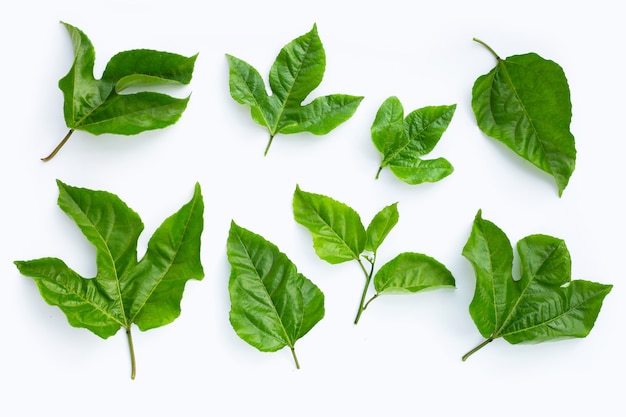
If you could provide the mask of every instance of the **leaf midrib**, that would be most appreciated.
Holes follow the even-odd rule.
[[[279,109],[274,126],[270,128],[270,133],[273,137],[277,133],[278,127],[281,121],[287,105],[289,98],[303,67],[305,58],[307,57],[312,44],[313,43],[311,39],[308,39],[305,52],[304,57],[301,61],[293,81]],[[273,97],[275,97],[275,93],[272,89]]]
[[[405,144],[398,148],[383,160],[382,164],[387,165],[393,162],[399,154],[409,147],[410,144],[415,140],[410,137],[404,125],[406,118],[402,122],[403,124],[402,129],[402,133],[407,139]],[[434,120],[429,123],[415,135],[416,138],[424,132],[433,124],[442,117],[440,117]],[[424,155],[420,153],[420,156]],[[446,110],[446,115],[448,112]]]
[[[67,293],[75,296],[91,306],[105,315],[110,318],[121,326],[126,327],[125,323],[121,322],[119,319],[103,308],[97,304],[83,296],[78,292],[74,291],[66,285],[61,285]],[[83,280],[88,279],[76,274],[77,279]],[[54,280],[55,284],[60,285],[59,281]]]
[[[529,277],[527,285],[522,289],[519,296],[510,310],[508,315],[504,321],[502,325],[494,334],[494,338],[499,337],[504,335],[504,331],[508,325],[513,319],[517,308],[524,297],[525,294],[535,280],[537,276],[537,274],[542,268],[545,264],[558,249],[560,245],[553,248],[549,255],[545,257],[541,265],[537,268],[535,273],[530,277]]]
[[[507,69],[505,64],[517,65],[522,66],[522,65],[517,63],[503,60],[500,58],[498,58],[498,66],[500,66],[504,76],[522,109],[523,114],[529,122],[533,132],[542,151],[544,157],[548,160],[548,154],[545,148],[542,138],[531,117],[514,84]],[[550,170],[550,174],[553,174],[551,165],[547,164]],[[492,82],[492,92],[493,90],[493,81],[495,81],[495,77],[493,77]],[[534,72],[539,76],[541,74]],[[529,69],[525,65],[524,68]],[[491,109],[493,115],[493,109]]]
[[[178,243],[172,260],[156,282],[143,301],[135,314],[131,318],[129,323],[133,323],[144,307],[156,289],[158,287],[170,270],[173,264],[179,253],[182,246],[182,243],[185,239],[187,231],[189,228],[189,224],[191,221],[195,207],[197,203],[196,199],[194,197],[192,205],[190,209],[190,213],[183,229],[184,233],[181,234],[181,238]],[[138,266],[141,262],[139,262],[134,266]],[[148,255],[146,254],[144,257]]]
[[[309,204],[313,212],[321,222],[323,224],[331,231],[332,231],[334,235],[338,240],[340,242],[347,248],[352,255],[354,260],[358,260],[360,254],[353,251],[353,250],[348,244],[338,233],[332,225],[327,222],[319,213],[315,206]],[[319,233],[316,233],[318,236],[324,236]]]
[[[244,251],[246,256],[249,260],[252,267],[257,277],[261,283],[264,293],[269,301],[272,309],[282,330],[288,345],[292,348],[295,346],[295,341],[291,340],[280,315],[267,288],[264,283],[262,277],[259,273],[247,246],[243,240],[240,233],[237,233],[237,238],[240,244]],[[278,339],[274,336],[270,334],[274,339],[280,341],[278,342],[284,343],[284,341]],[[248,290],[244,288],[245,292],[249,292]]]

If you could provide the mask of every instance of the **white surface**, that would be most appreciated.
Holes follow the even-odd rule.
[[[625,416],[624,303],[624,244],[623,159],[626,152],[623,124],[624,72],[620,62],[625,34],[619,2],[524,1],[352,2],[330,1],[302,2],[270,0],[210,3],[186,1],[64,1],[13,1],[0,26],[3,141],[0,164],[3,191],[0,302],[3,335],[0,347],[0,415],[102,416],[106,415],[333,416],[565,415]],[[33,281],[20,275],[11,261],[56,255],[82,274],[95,274],[94,252],[72,221],[56,205],[56,178],[72,185],[114,192],[139,213],[147,227],[139,242],[141,252],[154,229],[192,196],[194,182],[200,181],[206,205],[202,252],[206,279],[187,283],[180,318],[168,326],[146,332],[133,331],[138,365],[136,381],[131,381],[126,339],[122,331],[107,340],[68,325],[60,309],[44,304]],[[467,311],[475,283],[473,271],[461,253],[477,210],[483,208],[483,216],[502,228],[513,243],[532,232],[564,238],[572,254],[574,278],[614,284],[589,338],[532,345],[511,345],[498,339],[463,363],[460,357],[482,340]],[[96,77],[114,52],[142,47],[199,55],[191,86],[179,93],[193,92],[187,111],[174,127],[130,137],[77,133],[49,164],[40,161],[66,133],[58,83],[73,61],[71,43],[60,19],[81,28],[92,40],[97,54]],[[470,105],[472,82],[495,65],[492,55],[471,38],[487,41],[502,57],[533,51],[562,65],[569,80],[573,105],[572,129],[578,150],[577,167],[561,199],[553,180],[479,132]],[[296,371],[289,352],[261,353],[240,340],[229,325],[225,245],[230,219],[276,243],[326,295],[326,317],[295,346],[303,369]],[[292,220],[291,199],[296,183],[304,190],[328,195],[354,207],[366,222],[385,205],[399,201],[400,221],[379,251],[379,266],[402,251],[425,252],[447,265],[457,279],[457,289],[378,299],[364,314],[358,327],[352,324],[364,278],[356,264],[329,265],[315,256],[309,232]],[[268,135],[229,94],[226,52],[255,65],[265,79],[280,47],[310,29],[316,23],[328,57],[324,81],[311,97],[337,92],[366,96],[353,118],[326,136],[278,135],[266,158],[262,157]],[[368,130],[383,99],[397,95],[407,111],[427,105],[458,103],[451,125],[430,157],[445,156],[455,167],[455,173],[438,183],[409,187],[386,170],[374,181],[379,159]]]

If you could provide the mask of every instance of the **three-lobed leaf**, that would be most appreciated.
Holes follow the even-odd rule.
[[[605,297],[613,286],[582,280],[571,280],[571,261],[569,252],[563,240],[544,235],[531,235],[519,241],[517,245],[520,261],[520,277],[517,281],[513,275],[513,250],[507,237],[494,223],[483,219],[480,210],[475,219],[470,236],[463,250],[463,255],[471,262],[476,274],[476,290],[470,306],[470,313],[479,331],[486,341],[464,356],[464,360],[487,343],[501,336],[510,343],[537,342],[570,337],[584,337],[588,335],[595,323]]]
[[[231,268],[231,272],[228,285],[231,302],[230,321],[236,333],[245,341],[261,351],[273,352],[289,345],[297,367],[299,363],[295,354],[295,343],[312,329],[324,316],[324,295],[313,283],[296,270],[296,266],[275,245],[258,235],[231,222],[227,245],[227,255]]]
[[[503,60],[488,47],[497,59],[497,65],[488,73],[479,77],[474,84],[472,91],[472,107],[479,127],[485,134],[502,142],[520,156],[555,178],[560,196],[564,191],[575,168],[576,151],[574,137],[570,130],[572,108],[568,83],[563,70],[557,63],[545,59],[534,53],[512,56]]]
[[[146,49],[140,49],[121,52],[113,56],[107,64],[100,80],[94,79],[95,50],[89,38],[79,29],[67,23],[63,23],[72,40],[75,55],[73,64],[69,71],[58,83],[64,95],[64,117],[70,132],[53,152],[43,160],[50,160],[69,138],[74,130],[83,130],[96,135],[107,133],[127,135],[133,135],[148,130],[164,128],[177,122],[186,108],[189,98],[176,98],[169,95],[150,91],[140,91],[132,94],[122,93],[129,88],[143,89],[164,84],[190,84],[197,55],[186,57],[177,54]]]
[[[96,250],[97,275],[93,278],[82,277],[58,258],[47,258],[14,262],[21,273],[34,279],[45,301],[61,309],[72,326],[86,328],[102,338],[108,338],[124,327],[128,335],[131,351],[133,379],[135,374],[135,364],[130,331],[134,322],[142,331],[166,325],[178,317],[181,311],[180,305],[185,285],[189,279],[202,280],[204,274],[200,259],[200,239],[203,227],[203,201],[199,184],[196,185],[192,199],[162,223],[149,240],[147,250],[142,259],[137,262],[137,240],[143,229],[143,224],[139,216],[115,195],[108,192],[73,187],[58,181],[59,193],[58,204],[76,223],[81,231]]]
[[[397,177],[408,184],[416,184],[438,181],[453,173],[453,166],[444,158],[438,158],[431,160],[427,160],[420,158],[432,151],[449,125],[456,109],[456,105],[438,106],[430,106],[414,110],[405,117],[403,106],[397,97],[393,96],[386,99],[379,108],[371,128],[371,137],[376,148],[382,155],[382,160],[376,178],[384,167],[388,166]]]
[[[287,134],[305,132],[320,135],[326,134],[350,118],[358,107],[363,97],[341,94],[335,94],[319,97],[304,105],[301,104],[321,82],[325,71],[326,56],[315,24],[311,31],[293,40],[282,48],[270,70],[269,77],[269,85],[273,94],[268,95],[263,79],[257,70],[244,61],[229,54],[225,55],[229,63],[229,85],[232,98],[241,104],[250,106],[253,120],[268,129],[270,138],[264,154],[267,154],[275,135],[279,133]]]

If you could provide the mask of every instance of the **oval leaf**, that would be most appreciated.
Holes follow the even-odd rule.
[[[323,195],[306,192],[296,186],[293,199],[294,219],[299,223],[307,228],[312,234],[315,251],[320,258],[332,264],[340,263],[352,260],[358,260],[360,255],[364,251],[367,241],[366,231],[357,212],[345,204]]]
[[[384,208],[378,213],[377,213],[368,226],[366,231],[367,237],[367,243],[364,249],[375,253],[389,233],[397,223],[399,219],[399,213],[397,207],[397,202]]]
[[[245,341],[261,351],[276,351],[288,345],[299,368],[294,349],[296,341],[307,333],[324,315],[324,297],[322,292],[310,281],[296,270],[296,266],[274,245],[262,237],[239,226],[232,221],[227,242],[227,254],[231,269],[228,287],[231,301],[230,321],[236,333]]]
[[[568,83],[563,70],[557,63],[545,59],[534,53],[529,53],[502,59],[496,55],[498,65],[487,74],[480,76],[476,81],[472,90],[472,107],[479,127],[485,134],[502,142],[520,156],[555,178],[560,196],[566,187],[575,167],[576,152],[574,137],[570,131],[572,109]]]
[[[381,267],[374,278],[374,286],[378,295],[389,293],[413,293],[428,289],[442,288],[444,287],[455,288],[455,280],[450,271],[442,264],[433,258],[423,254],[417,253],[407,252],[401,254]]]

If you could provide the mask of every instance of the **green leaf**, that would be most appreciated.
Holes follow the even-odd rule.
[[[513,56],[502,59],[490,48],[482,42],[474,39],[489,49],[497,59],[496,67],[476,80],[472,92],[472,107],[479,127],[485,134],[502,142],[520,156],[555,178],[560,196],[566,187],[575,168],[576,151],[574,137],[570,131],[572,110],[569,87],[564,71],[557,63],[545,59],[534,53]]]
[[[410,252],[406,252],[398,255],[398,256],[381,267],[374,277],[374,286],[378,295],[388,293],[413,293],[428,289],[445,288],[455,288],[455,280],[450,271],[442,264],[433,258],[423,254]]]
[[[142,49],[121,52],[112,57],[108,63],[100,80],[94,79],[95,50],[88,37],[79,29],[63,22],[71,38],[74,48],[74,61],[69,73],[58,82],[64,96],[64,115],[66,123],[70,130],[68,134],[48,157],[41,158],[45,161],[50,160],[60,149],[75,130],[83,130],[96,135],[107,133],[127,135],[133,135],[148,130],[164,128],[175,123],[181,116],[187,105],[189,97],[181,99],[157,92],[140,91],[133,94],[120,94],[130,87],[142,89],[165,84],[174,84],[181,85],[190,83],[197,55],[186,57],[173,53]]]
[[[464,356],[464,360],[492,340],[501,337],[513,344],[528,342],[536,343],[555,339],[575,337],[586,337],[592,329],[601,308],[603,300],[613,286],[582,280],[571,280],[571,264],[570,255],[563,240],[544,235],[531,235],[519,241],[517,245],[520,261],[520,277],[517,281],[513,276],[513,250],[507,237],[494,223],[482,219],[480,210],[475,219],[471,234],[463,250],[463,255],[471,262],[476,274],[476,290],[470,306],[470,314],[482,336],[486,338],[484,342]]]
[[[358,107],[363,97],[340,94],[335,94],[319,97],[304,105],[301,104],[313,90],[321,83],[325,70],[326,56],[315,24],[311,31],[295,39],[282,48],[270,70],[269,84],[273,94],[268,95],[264,82],[258,71],[246,62],[231,55],[226,55],[230,69],[229,84],[232,98],[241,104],[250,106],[253,120],[268,129],[270,138],[264,154],[267,154],[275,135],[279,133],[286,134],[308,132],[317,135],[326,134],[350,118]]]
[[[122,328],[126,330],[131,354],[132,370],[131,377],[135,377],[135,364],[131,333],[131,326],[134,322],[142,331],[166,325],[178,317],[181,311],[180,305],[186,281],[193,279],[202,280],[204,274],[200,259],[200,239],[203,227],[203,214],[204,206],[199,184],[196,184],[193,198],[173,215],[166,219],[150,238],[146,254],[137,262],[137,240],[143,229],[143,224],[139,216],[114,194],[69,186],[57,180],[59,191],[58,204],[76,223],[89,242],[96,247],[97,275],[93,278],[82,277],[58,258],[45,258],[28,261],[14,261],[21,273],[34,279],[44,300],[51,305],[57,306],[64,312],[71,326],[85,328],[106,339]]]
[[[449,175],[453,172],[453,166],[445,159],[424,160],[420,157],[432,151],[449,125],[456,109],[456,105],[442,106],[430,106],[415,110],[404,118],[404,111],[401,103],[398,98],[392,96],[385,100],[379,109],[371,128],[372,141],[377,149],[382,155],[382,159],[376,179],[384,167],[389,166],[393,173],[400,179],[410,184],[418,184],[426,182],[436,182]]]
[[[396,202],[384,208],[379,212],[377,213],[368,226],[366,231],[367,239],[365,249],[375,253],[389,233],[397,223],[399,219],[399,215]]]
[[[357,212],[345,204],[323,195],[303,191],[297,185],[293,199],[294,218],[299,223],[307,228],[312,234],[315,251],[320,258],[332,264],[340,263],[352,260],[358,260],[360,255],[364,251],[368,238],[366,231]]]
[[[312,329],[324,316],[324,295],[313,283],[297,271],[296,266],[273,244],[262,237],[231,222],[227,246],[227,255],[231,270],[228,287],[231,301],[230,321],[237,334],[245,341],[261,351],[270,352],[276,351],[286,346],[290,347],[297,369],[300,365],[295,354],[295,343]]]
[[[402,254],[382,267],[374,279],[377,292],[370,300],[366,301],[367,294],[375,269],[377,250],[389,233],[398,222],[399,216],[396,203],[389,205],[376,214],[365,231],[357,212],[345,204],[323,195],[304,192],[296,185],[293,202],[295,220],[307,228],[312,234],[315,251],[320,258],[332,264],[355,260],[364,274],[365,282],[354,323],[358,324],[361,314],[373,300],[383,293],[402,292],[414,292],[430,287],[454,286],[454,279],[444,266],[435,260],[425,255],[410,253]],[[369,270],[365,267],[364,260],[370,264]],[[372,253],[364,254],[365,249]]]

